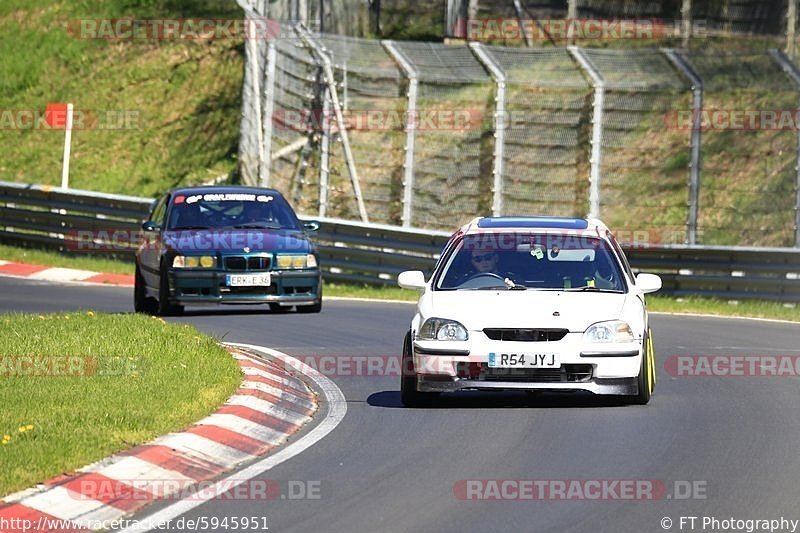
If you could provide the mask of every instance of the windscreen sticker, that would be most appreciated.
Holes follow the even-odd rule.
[[[270,195],[259,195],[244,193],[211,193],[203,195],[198,194],[185,197],[185,203],[192,204],[201,200],[207,202],[240,201],[258,202],[265,203],[272,201],[274,197]],[[184,196],[177,196],[173,203],[183,203]]]

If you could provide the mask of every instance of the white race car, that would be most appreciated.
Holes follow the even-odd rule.
[[[476,219],[459,229],[448,241],[427,283],[421,271],[403,271],[398,277],[399,286],[423,291],[403,347],[402,403],[411,407],[427,406],[439,393],[463,390],[529,390],[588,391],[596,394],[622,396],[637,404],[648,403],[656,381],[654,350],[644,295],[661,289],[661,278],[652,274],[634,275],[621,248],[609,230],[600,220],[553,217],[489,217]]]

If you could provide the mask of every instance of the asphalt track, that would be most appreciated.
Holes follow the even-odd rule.
[[[758,321],[656,315],[652,316],[659,373],[655,396],[648,406],[623,406],[578,395],[529,398],[521,394],[467,395],[446,401],[439,409],[413,410],[400,407],[397,376],[330,375],[347,398],[347,415],[338,427],[310,449],[265,473],[262,479],[302,482],[320,486],[319,499],[213,500],[189,512],[185,517],[264,517],[270,531],[328,532],[423,531],[633,531],[661,531],[664,516],[673,521],[670,531],[691,531],[688,520],[680,528],[680,516],[697,516],[694,531],[703,531],[701,517],[724,519],[799,519],[800,377],[673,377],[663,370],[664,360],[671,355],[800,355],[800,326]],[[405,304],[328,301],[320,315],[274,315],[259,307],[207,308],[171,320],[190,323],[227,341],[265,345],[292,355],[397,355],[414,307]],[[606,480],[656,480],[665,484],[668,494],[657,500],[466,501],[455,497],[454,486],[467,479]],[[53,284],[0,277],[0,310],[7,311],[52,312],[79,309],[132,312],[131,289]],[[686,500],[674,489],[693,481],[702,490]]]

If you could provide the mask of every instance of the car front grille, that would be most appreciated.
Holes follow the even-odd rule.
[[[221,287],[220,292],[224,295],[273,295],[277,294],[277,287],[274,285],[266,287],[260,286],[255,287],[251,286],[231,287]]]
[[[480,377],[483,381],[504,382],[558,383],[583,382],[591,380],[593,371],[592,365],[584,364],[567,364],[557,368],[540,369],[522,368],[494,368],[484,367]]]
[[[269,270],[271,263],[271,258],[268,256],[225,256],[223,259],[223,263],[226,270],[231,271],[246,271]]]
[[[546,341],[558,341],[564,338],[569,331],[566,329],[550,329],[534,328],[530,329],[498,328],[487,328],[482,331],[492,340],[499,341],[543,342]]]
[[[288,286],[284,285],[284,294],[302,294],[311,293],[314,287],[308,286]]]

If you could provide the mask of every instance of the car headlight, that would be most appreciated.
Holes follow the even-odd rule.
[[[418,333],[418,337],[422,339],[433,340],[458,341],[464,341],[468,339],[468,333],[465,327],[457,321],[438,318],[429,318],[423,324]]]
[[[216,257],[212,256],[188,256],[178,255],[174,257],[172,265],[175,268],[214,268],[216,265]]]
[[[630,342],[634,340],[633,332],[630,325],[623,321],[615,320],[613,321],[600,322],[590,326],[585,332],[583,336],[584,342],[591,343],[619,343]]]
[[[276,256],[276,266],[280,269],[298,269],[313,268],[317,267],[316,257],[312,254],[282,254]]]

